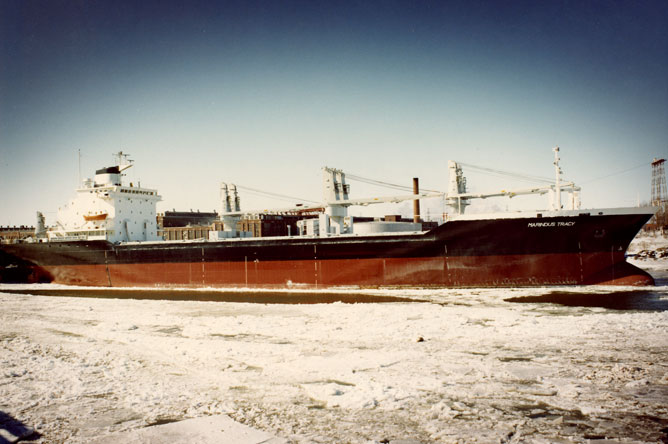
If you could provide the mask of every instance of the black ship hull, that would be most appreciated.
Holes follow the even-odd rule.
[[[28,243],[2,245],[4,253],[30,263],[33,278],[71,285],[114,286],[231,286],[249,287],[334,286],[429,286],[452,287],[527,286],[594,284],[615,285],[653,285],[653,279],[645,272],[625,261],[625,252],[630,242],[652,214],[626,211],[619,214],[595,214],[583,213],[553,217],[514,217],[449,221],[426,233],[319,237],[292,237],[179,242],[145,242],[114,244],[104,241],[83,241]]]

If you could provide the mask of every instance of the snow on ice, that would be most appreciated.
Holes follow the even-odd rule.
[[[0,414],[0,441],[16,441],[21,433],[36,442],[51,443],[167,442],[376,443],[530,442],[534,443],[637,442],[666,442],[668,410],[668,286],[642,288],[580,287],[529,289],[360,290],[356,293],[388,295],[416,300],[396,303],[267,304],[56,297],[19,294],[15,291],[46,287],[0,285]],[[507,301],[576,291],[584,295],[654,299],[653,309],[621,309]],[[21,426],[7,426],[12,420]]]

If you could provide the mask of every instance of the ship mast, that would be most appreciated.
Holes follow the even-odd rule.
[[[77,187],[81,187],[82,183],[81,174],[81,151],[82,150],[78,149],[78,180]]]
[[[554,159],[555,173],[555,199],[554,210],[558,211],[562,209],[561,202],[561,187],[560,182],[561,176],[560,178],[562,172],[559,166],[559,160],[560,162],[559,153],[559,147],[557,146],[553,148],[555,160]]]

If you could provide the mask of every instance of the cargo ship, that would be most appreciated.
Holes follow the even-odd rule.
[[[223,183],[221,190],[221,230],[213,232],[205,239],[166,241],[158,236],[156,204],[161,198],[156,190],[123,183],[123,171],[133,165],[122,152],[116,165],[100,169],[78,189],[76,198],[59,210],[57,224],[47,229],[39,212],[35,237],[27,241],[1,244],[5,263],[16,262],[29,269],[33,281],[85,286],[318,288],[323,287],[473,287],[571,285],[653,285],[654,281],[648,273],[626,262],[625,255],[629,243],[656,211],[652,208],[579,209],[579,189],[571,182],[562,182],[558,153],[560,148],[554,148],[555,180],[553,184],[529,189],[483,194],[468,193],[461,165],[451,161],[448,193],[421,193],[383,198],[350,199],[344,171],[323,167],[323,213],[299,222],[299,232],[289,236],[253,237],[236,229],[242,213],[236,188]],[[443,198],[456,212],[435,228],[423,230],[421,223],[368,221],[358,222],[346,211],[350,206],[433,198]],[[472,199],[535,193],[552,195],[551,208],[543,211],[511,212],[485,215],[464,213]],[[563,209],[561,194],[568,193],[570,209]]]

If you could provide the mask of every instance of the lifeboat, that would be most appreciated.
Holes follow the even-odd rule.
[[[83,216],[86,221],[101,221],[106,219],[108,215],[108,213],[99,213],[101,214],[85,215]]]

